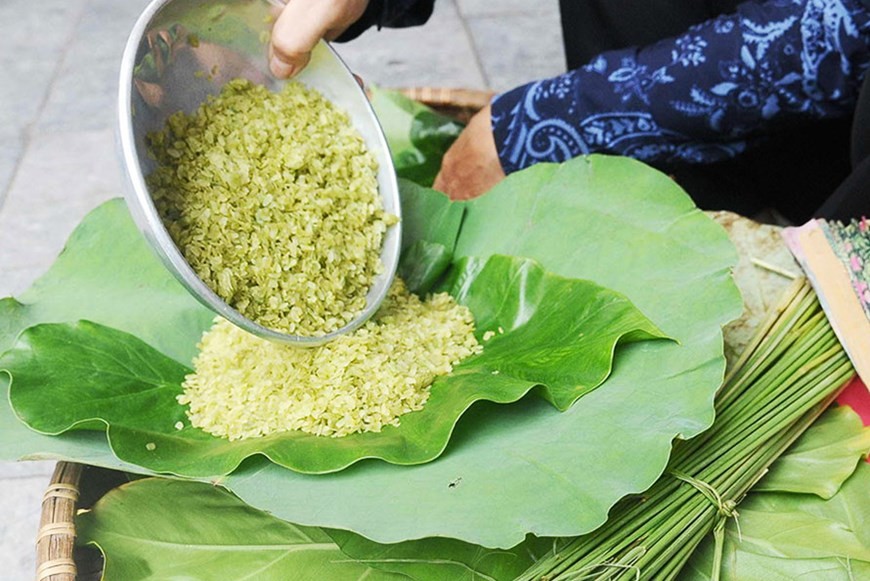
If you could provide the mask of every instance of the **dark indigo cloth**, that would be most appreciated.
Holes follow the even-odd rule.
[[[585,65],[593,58],[603,52],[635,46],[645,46],[666,38],[682,34],[690,27],[720,15],[732,13],[738,5],[747,0],[559,0],[566,60],[569,70]]]
[[[586,66],[554,78],[533,82],[497,97],[493,103],[493,128],[505,170],[515,171],[539,161],[558,161],[589,152],[619,153],[647,161],[681,160],[699,164],[737,156],[770,129],[808,119],[848,116],[852,113],[863,76],[870,63],[870,15],[862,5],[852,0],[776,0],[762,4],[745,3],[734,13],[691,28],[686,34],[639,49],[631,48],[602,53]]]
[[[384,27],[391,28],[400,28],[420,25],[426,22],[432,14],[435,0],[370,0],[368,5],[362,17],[345,31],[336,41],[343,42],[354,39],[370,27],[375,26],[379,29]]]
[[[863,86],[861,90],[852,128],[851,141],[851,156],[852,172],[826,200],[813,215],[817,217],[847,222],[853,218],[870,217],[870,75],[865,75]]]
[[[598,152],[633,156],[676,174],[680,182],[703,206],[720,206],[750,214],[758,196],[743,190],[754,183],[781,182],[774,173],[790,166],[807,169],[808,180],[831,169],[829,159],[839,164],[830,180],[815,184],[815,189],[828,195],[849,172],[848,129],[862,79],[870,63],[870,12],[860,0],[771,0],[741,4],[733,14],[720,16],[689,28],[686,33],[639,48],[623,48],[599,54],[584,66],[563,75],[525,85],[497,97],[493,103],[493,128],[501,162],[508,173],[540,161],[560,161],[580,154]],[[705,204],[705,183],[695,187],[691,170],[682,181],[679,167],[719,166],[720,192]],[[819,200],[794,197],[776,201],[799,217],[816,208]],[[816,133],[795,158],[795,148],[770,147],[771,143],[792,144],[809,127]],[[763,165],[747,166],[744,153],[767,143]],[[597,41],[617,44],[644,29],[641,20],[633,33],[606,35]],[[684,21],[664,15],[664,26],[684,25]],[[723,2],[698,2],[711,11]],[[680,18],[697,19],[703,15],[688,11]],[[654,0],[659,4],[679,4],[679,0]],[[813,184],[801,179],[796,185],[811,188]],[[566,28],[566,46],[571,32]]]

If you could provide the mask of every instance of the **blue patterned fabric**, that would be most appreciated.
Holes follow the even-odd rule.
[[[508,174],[541,161],[561,161],[583,154],[598,152],[631,156],[651,163],[666,162],[710,163],[735,157],[771,131],[814,119],[850,116],[864,75],[870,64],[870,10],[859,0],[770,0],[740,4],[735,14],[723,16],[694,27],[681,36],[638,49],[632,48],[604,53],[585,66],[565,74],[525,85],[496,97],[492,104],[492,125],[501,163]]]

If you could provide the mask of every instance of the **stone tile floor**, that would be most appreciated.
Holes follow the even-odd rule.
[[[147,0],[4,0],[0,5],[0,70],[5,71],[0,86],[0,297],[19,294],[52,263],[72,229],[91,208],[121,193],[120,173],[115,157],[113,137],[117,68],[127,34]],[[505,90],[522,83],[564,71],[557,0],[488,2],[481,0],[438,0],[434,16],[426,26],[414,29],[370,31],[352,43],[337,48],[353,69],[367,81],[386,86],[441,86]],[[38,524],[41,498],[53,468],[53,462],[0,463],[0,565],[3,579],[33,579],[35,567],[34,541]]]

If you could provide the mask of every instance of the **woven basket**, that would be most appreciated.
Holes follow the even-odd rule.
[[[402,93],[411,98],[429,106],[442,113],[456,118],[463,122],[467,122],[473,114],[488,104],[494,95],[493,91],[481,90],[423,87],[398,89]]]

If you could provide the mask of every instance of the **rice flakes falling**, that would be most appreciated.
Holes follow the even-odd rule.
[[[338,437],[359,432],[378,432],[388,425],[399,425],[399,416],[423,408],[429,396],[429,387],[437,376],[449,373],[459,361],[482,350],[474,335],[474,322],[471,312],[446,293],[431,295],[424,301],[408,291],[398,278],[378,313],[360,329],[317,348],[303,348],[274,343],[256,337],[219,318],[200,343],[201,351],[194,362],[195,372],[187,377],[177,401],[189,407],[187,414],[193,425],[213,435],[235,440],[257,437],[292,430],[299,430],[316,435]]]

